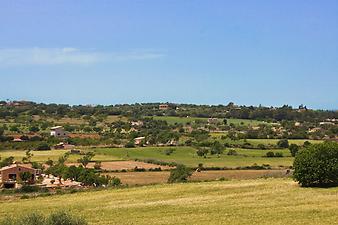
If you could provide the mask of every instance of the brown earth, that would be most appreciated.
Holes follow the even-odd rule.
[[[284,177],[289,176],[286,174],[286,170],[222,170],[218,171],[210,171],[194,172],[192,176],[188,180],[195,181],[206,181],[217,180],[223,178],[227,180],[236,179],[240,180],[247,179],[251,179],[269,177]],[[114,176],[120,178],[123,184],[134,185],[144,185],[151,184],[166,183],[168,179],[170,172],[168,171],[162,171],[158,172],[125,172],[103,173],[106,175]]]

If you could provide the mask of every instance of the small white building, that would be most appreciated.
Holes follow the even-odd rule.
[[[56,127],[52,127],[51,130],[50,135],[56,137],[61,137],[59,138],[67,137],[67,133],[64,130],[62,126],[54,126]]]
[[[141,144],[144,139],[145,141],[145,137],[138,137],[134,139],[134,144],[136,145],[140,145]]]

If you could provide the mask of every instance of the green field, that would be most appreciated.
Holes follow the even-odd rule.
[[[32,161],[39,162],[45,162],[49,159],[56,161],[54,160],[56,160],[67,152],[69,152],[69,150],[51,150],[47,151],[31,151],[32,154],[33,152],[33,156],[31,159]],[[23,150],[5,150],[7,151],[2,150],[1,152],[0,150],[0,157],[3,159],[7,157],[13,156],[14,157],[16,161],[21,161],[22,159],[25,155],[25,151]],[[116,160],[119,158],[117,158],[112,155],[106,156],[108,155],[97,154],[93,159],[93,160],[102,161],[109,161]],[[68,161],[69,162],[75,162],[82,156],[78,155],[70,155]]]
[[[256,163],[257,165],[268,164],[275,168],[281,166],[291,166],[293,162],[293,159],[290,155],[289,150],[285,149],[271,150],[266,150],[244,149],[235,148],[238,154],[237,156],[229,156],[226,154],[230,148],[226,149],[223,154],[219,157],[216,155],[209,155],[205,158],[197,156],[195,148],[191,147],[144,147],[140,148],[105,148],[83,149],[85,151],[94,151],[96,155],[92,160],[96,161],[132,160],[137,159],[154,159],[169,162],[174,162],[184,164],[188,166],[195,167],[200,163],[207,167],[211,167],[215,166],[220,167],[226,167],[233,168],[243,166],[250,166]],[[44,162],[49,159],[56,160],[62,155],[70,150],[50,150],[48,151],[32,151],[33,154],[32,161],[40,162]],[[17,161],[21,161],[25,155],[25,151],[21,150],[2,150],[0,153],[1,158],[5,158],[13,155]],[[264,157],[268,151],[282,152],[284,157],[280,158],[270,158]],[[76,162],[81,156],[79,155],[70,155],[68,162]],[[170,155],[166,155],[164,151],[168,149],[174,149],[174,152]]]
[[[114,189],[36,198],[21,200],[0,200],[0,217],[19,215],[30,212],[38,212],[46,214],[56,210],[65,210],[83,217],[91,224],[133,224],[144,225],[153,224],[157,225],[176,224],[188,225],[241,224],[259,224],[263,225],[278,224],[321,224],[325,225],[337,224],[338,218],[338,188],[321,189],[315,188],[301,188],[290,179],[258,179],[252,180],[194,183],[148,186],[123,189]]]
[[[221,167],[227,167],[250,166],[255,163],[259,165],[268,164],[274,167],[285,166],[291,166],[293,162],[293,159],[287,149],[271,150],[275,152],[282,152],[285,157],[279,158],[271,158],[263,157],[269,150],[258,150],[238,149],[234,149],[240,154],[236,156],[229,156],[226,154],[228,150],[227,150],[219,157],[215,155],[208,155],[207,158],[200,157],[196,155],[196,149],[189,147],[144,147],[142,148],[98,148],[92,150],[99,155],[105,155],[108,157],[114,157],[122,160],[133,159],[154,159],[169,162],[174,162],[184,164],[188,166],[195,167],[200,163],[208,167],[216,166]],[[166,155],[164,151],[170,148],[175,149],[175,151],[170,155]]]

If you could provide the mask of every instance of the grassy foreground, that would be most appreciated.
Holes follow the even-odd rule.
[[[337,224],[338,218],[338,188],[325,189],[309,188],[301,188],[290,179],[258,179],[251,180],[180,184],[148,186],[116,190],[108,190],[80,193],[13,201],[7,200],[0,201],[0,217],[18,214],[33,211],[38,211],[46,214],[54,210],[63,209],[82,216],[92,224],[195,224],[299,224]]]

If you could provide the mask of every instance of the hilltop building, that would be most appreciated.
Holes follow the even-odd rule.
[[[56,127],[52,127],[51,130],[50,135],[56,137],[63,138],[67,137],[67,133],[64,130],[62,126],[54,126]]]

